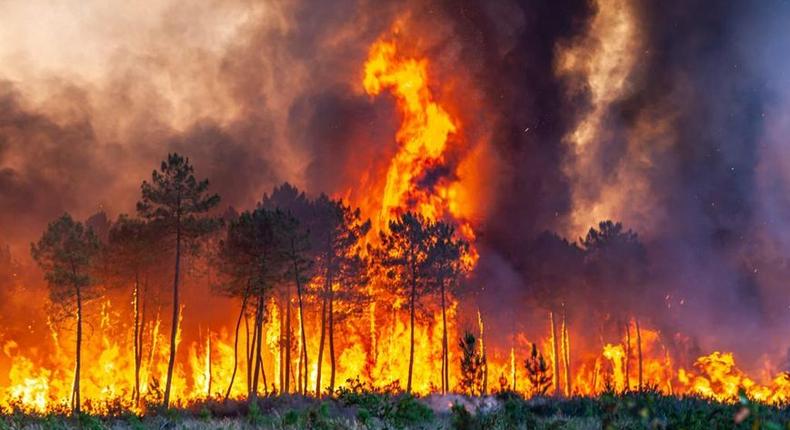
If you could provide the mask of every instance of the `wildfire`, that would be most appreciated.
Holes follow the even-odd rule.
[[[557,324],[552,316],[544,334],[533,342],[515,341],[498,349],[490,328],[484,331],[483,315],[478,311],[475,323],[479,337],[476,351],[485,358],[485,378],[482,391],[488,393],[498,388],[488,382],[488,375],[499,379],[499,389],[510,389],[525,393],[534,393],[524,364],[529,344],[537,345],[550,364],[552,385],[548,392],[569,395],[593,395],[609,389],[620,391],[654,388],[667,394],[693,394],[728,401],[736,399],[742,389],[750,397],[768,402],[780,402],[790,398],[790,379],[784,373],[765,384],[758,383],[737,368],[732,354],[715,352],[696,360],[693,371],[676,367],[658,330],[628,322],[626,336],[582,351],[575,344],[572,352],[573,320]],[[398,146],[378,188],[365,190],[366,201],[357,202],[374,222],[372,237],[386,228],[389,221],[407,211],[415,211],[430,220],[445,220],[456,226],[458,233],[472,244],[466,263],[472,268],[477,260],[472,222],[464,217],[468,202],[461,199],[459,175],[447,158],[454,145],[463,145],[462,126],[435,97],[429,77],[429,60],[403,55],[396,41],[382,39],[373,44],[364,67],[363,88],[372,97],[388,91],[395,99],[402,123],[394,139]],[[377,288],[381,279],[370,282],[374,299],[364,311],[336,322],[338,335],[331,354],[325,353],[318,363],[316,351],[324,347],[318,311],[293,312],[295,299],[267,298],[265,305],[266,324],[263,330],[263,391],[309,392],[315,387],[319,372],[336,363],[335,388],[353,379],[378,387],[394,386],[406,380],[409,344],[408,320],[401,311],[403,300]],[[177,362],[172,395],[178,403],[223,396],[235,374],[235,383],[228,393],[230,397],[245,397],[250,373],[247,365],[253,358],[249,316],[243,315],[237,351],[234,347],[233,316],[221,328],[209,327],[198,339],[180,338],[190,359]],[[105,299],[98,308],[97,331],[84,343],[84,395],[96,411],[105,411],[110,400],[129,398],[134,389],[135,373],[129,314],[113,306],[124,299]],[[3,350],[8,362],[7,380],[0,405],[5,407],[18,406],[42,412],[70,403],[72,367],[69,354],[62,351],[73,343],[74,332],[53,329],[46,341],[55,353],[43,360],[35,351],[24,351],[13,341],[6,341]],[[139,374],[142,401],[130,404],[137,411],[160,399],[162,379],[167,370],[168,343],[158,310],[139,328],[145,340]],[[413,391],[422,395],[437,391],[442,372],[442,318],[437,312],[419,322],[415,331],[416,354]],[[458,388],[459,336],[458,300],[450,297],[447,309],[449,345],[449,389]],[[607,88],[619,89],[626,65],[593,64],[595,103],[607,103]],[[572,137],[582,149],[592,138],[585,124]],[[303,322],[307,335],[303,344],[295,329]],[[580,67],[570,56],[562,69],[574,70]],[[595,110],[590,120],[593,128],[603,114]],[[621,23],[619,31],[629,35],[630,27]],[[511,339],[527,339],[526,334],[517,333]]]

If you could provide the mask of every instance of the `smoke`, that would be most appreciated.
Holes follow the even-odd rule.
[[[547,228],[575,240],[597,221],[613,218],[636,230],[649,251],[654,297],[669,297],[670,313],[654,302],[641,305],[658,326],[677,327],[701,339],[704,347],[732,348],[757,361],[757,351],[784,355],[787,343],[778,341],[790,301],[785,291],[790,251],[790,154],[787,143],[790,88],[784,54],[790,46],[784,24],[790,15],[790,5],[779,0],[711,5],[702,1],[643,2],[566,0],[554,2],[399,1],[383,3],[361,0],[256,3],[242,0],[199,2],[131,2],[120,6],[92,0],[77,8],[67,2],[2,3],[0,15],[0,237],[20,257],[50,219],[67,210],[82,219],[101,209],[113,215],[133,211],[140,183],[170,150],[185,153],[230,207],[249,208],[272,186],[286,180],[313,193],[326,192],[358,200],[394,151],[397,116],[391,99],[365,96],[359,84],[369,45],[383,34],[396,34],[408,51],[429,57],[436,96],[462,124],[465,144],[452,161],[466,195],[465,216],[474,221],[482,251],[477,281],[487,284],[481,307],[507,322],[519,309],[503,298],[529,295],[526,270],[542,257],[524,251]],[[579,296],[575,306],[583,307],[587,297]]]

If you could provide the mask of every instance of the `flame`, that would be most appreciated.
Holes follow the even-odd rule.
[[[421,185],[433,170],[446,164],[445,156],[454,139],[460,139],[460,120],[452,117],[445,108],[436,101],[428,83],[428,60],[403,57],[395,42],[382,39],[374,43],[370,49],[368,59],[364,66],[363,88],[370,95],[375,96],[388,89],[395,98],[402,121],[395,137],[398,144],[397,152],[389,163],[378,206],[368,207],[367,213],[373,214],[374,231],[380,231],[395,216],[408,210],[416,211],[426,218],[432,220],[449,219],[459,226],[459,231],[468,241],[473,241],[475,237],[471,223],[463,218],[464,207],[471,203],[463,200],[463,191],[457,178],[458,172],[453,176],[441,178],[435,185]],[[470,264],[476,261],[476,252],[470,253]]]
[[[468,263],[472,267],[478,258],[474,248],[475,230],[468,216],[474,203],[460,181],[464,165],[432,182],[427,180],[440,167],[452,167],[447,153],[464,144],[463,127],[446,103],[436,98],[428,59],[406,56],[396,42],[382,38],[371,46],[361,86],[371,97],[387,92],[393,96],[401,119],[395,154],[380,175],[384,181],[364,189],[355,204],[374,221],[373,238],[397,215],[411,209],[432,220],[445,220],[457,226],[457,233],[473,244]],[[714,352],[695,361],[692,369],[678,368],[665,334],[643,324],[639,341],[636,336],[608,339],[592,346],[583,342],[581,333],[574,332],[574,321],[565,319],[532,338],[550,362],[556,384],[567,394],[595,395],[609,388],[619,391],[638,389],[637,351],[641,350],[643,384],[668,394],[692,394],[729,402],[735,400],[741,390],[754,399],[777,404],[790,398],[790,378],[784,373],[759,382],[738,368],[732,353]],[[169,341],[159,311],[143,323],[144,348],[140,374],[141,405],[131,404],[130,396],[134,386],[130,309],[135,304],[127,298],[103,299],[85,324],[97,330],[84,339],[82,396],[91,401],[91,412],[104,412],[111,400],[122,399],[134,410],[143,411],[147,401],[155,402],[163,386],[167,368]],[[381,288],[381,281],[374,279],[367,288],[375,298],[364,311],[335,322],[336,388],[353,379],[381,388],[406,381],[408,369],[409,326],[402,308],[402,299]],[[24,347],[2,335],[7,380],[2,380],[0,407],[21,406],[27,410],[43,412],[70,404],[74,332],[47,320],[48,336],[42,336],[40,348]],[[196,340],[179,326],[178,337],[188,358],[177,361],[171,394],[178,404],[223,395],[236,368],[231,397],[243,397],[247,392],[247,349],[252,333],[242,328],[240,332],[238,359],[234,364],[234,317],[229,315],[224,325],[208,327]],[[611,31],[598,48],[611,57],[587,62],[581,49],[569,50],[558,65],[561,72],[584,72],[591,84],[594,109],[570,138],[582,152],[594,139],[594,132],[603,115],[602,107],[623,88],[626,73],[633,66],[628,58],[617,60],[619,54],[632,51],[627,37],[633,34],[626,2],[619,0],[600,0],[623,6],[619,12],[603,6],[592,26],[595,32]],[[322,382],[327,386],[332,362],[326,339],[321,363],[317,363],[321,323],[315,303],[308,303],[304,314],[296,313],[291,329],[305,323],[306,345],[302,345],[301,336],[293,336],[294,345],[284,345],[283,304],[273,297],[266,301],[263,354],[266,388],[281,391],[286,367],[291,366],[296,381],[303,346],[309,353],[307,387],[315,387],[318,369],[322,369]],[[523,365],[531,344],[526,333],[513,333],[507,346],[499,345],[486,329],[479,309],[476,321],[480,336],[479,352],[486,357],[485,374],[500,379],[500,388],[490,383],[486,390],[510,389],[529,394],[532,388]],[[439,311],[415,326],[414,392],[421,394],[433,393],[441,385],[442,323]],[[458,385],[459,300],[450,295],[447,309],[451,391]],[[286,362],[284,348],[295,347],[291,363]],[[634,321],[628,322],[629,333],[636,329]],[[612,37],[618,44],[604,43]]]

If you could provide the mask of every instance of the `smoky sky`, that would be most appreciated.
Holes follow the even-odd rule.
[[[7,39],[1,47],[6,59],[23,59],[0,71],[0,238],[22,253],[50,219],[67,210],[83,218],[101,209],[116,214],[133,210],[140,184],[171,150],[191,157],[199,176],[208,177],[226,206],[249,208],[274,185],[287,180],[313,193],[344,193],[369,171],[381,171],[396,148],[397,113],[392,98],[367,96],[360,89],[361,69],[371,43],[402,21],[402,39],[431,60],[431,76],[454,90],[436,86],[437,97],[450,100],[467,136],[481,139],[490,168],[484,172],[484,208],[475,222],[481,253],[479,272],[493,298],[529,289],[523,269],[542,256],[525,252],[543,230],[558,231],[574,242],[582,232],[568,229],[576,191],[595,199],[605,188],[632,181],[646,185],[612,216],[638,232],[648,251],[656,297],[668,297],[676,305],[671,317],[655,315],[656,324],[682,324],[692,335],[715,332],[722,347],[740,348],[780,336],[790,302],[784,283],[790,278],[790,187],[788,142],[790,102],[787,51],[790,47],[790,2],[778,0],[715,3],[696,0],[631,3],[640,44],[622,94],[605,107],[600,125],[607,130],[591,153],[591,181],[581,184],[569,177],[566,166],[574,156],[567,137],[592,108],[590,91],[571,91],[568,79],[556,73],[560,48],[586,36],[602,2],[563,0],[551,2],[404,1],[384,2],[346,0],[338,2],[300,1],[253,5],[243,1],[196,3],[182,9],[173,4],[124,20],[97,6],[95,20],[72,22],[68,11],[55,10],[67,24],[64,44],[85,36],[103,57],[86,60],[84,71],[67,54],[40,53],[51,62],[35,63],[36,37],[17,47]],[[115,23],[142,31],[119,35],[108,29]],[[505,306],[503,300],[491,300],[490,309]],[[661,133],[643,133],[653,123]]]

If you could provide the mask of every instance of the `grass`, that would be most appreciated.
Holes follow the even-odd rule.
[[[153,411],[141,417],[127,411],[114,410],[111,415],[101,416],[84,414],[75,420],[62,410],[46,414],[26,413],[17,408],[5,410],[0,417],[0,429],[154,429],[314,429],[318,430],[365,429],[437,429],[459,430],[562,429],[582,430],[593,429],[689,429],[762,429],[769,430],[790,429],[790,408],[754,403],[742,396],[737,404],[725,404],[695,397],[673,397],[654,392],[616,394],[608,392],[596,397],[550,398],[525,399],[516,393],[504,393],[482,398],[472,398],[454,395],[419,398],[394,391],[368,389],[360,384],[349,389],[340,390],[335,397],[321,400],[294,395],[265,397],[252,404],[240,401],[221,402],[212,400],[186,405],[177,409]]]

